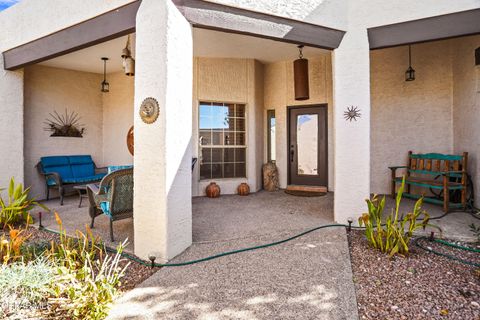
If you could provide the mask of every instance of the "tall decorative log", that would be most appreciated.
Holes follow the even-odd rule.
[[[279,189],[279,183],[278,170],[275,164],[271,162],[264,164],[262,169],[263,173],[263,185],[265,190],[268,191],[275,191]]]

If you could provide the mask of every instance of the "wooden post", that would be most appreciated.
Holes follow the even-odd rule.
[[[449,191],[448,186],[449,178],[447,174],[446,174],[444,175],[443,176],[443,185],[444,197],[444,201],[443,208],[445,213],[447,213],[449,208]]]
[[[396,180],[395,182],[396,174],[396,168],[391,168],[391,195],[393,199],[395,199],[396,193]]]
[[[409,151],[408,154],[407,166],[406,173],[406,179],[408,179],[410,175],[410,171],[409,171],[411,167],[411,157],[413,152],[411,151]],[[407,184],[407,193],[411,194],[411,188],[410,184]]]
[[[467,172],[468,156],[468,152],[464,152],[463,154],[462,171],[462,177],[461,184],[462,182],[461,200],[462,206],[465,210],[466,206],[466,204],[467,198],[466,200],[467,186],[468,181],[467,176]]]

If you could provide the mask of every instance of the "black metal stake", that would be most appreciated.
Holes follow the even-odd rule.
[[[156,256],[152,255],[148,255],[150,256],[148,257],[151,262],[151,267],[152,269],[156,266],[155,265]]]

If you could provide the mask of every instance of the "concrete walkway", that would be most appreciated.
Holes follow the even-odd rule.
[[[273,247],[233,255],[190,266],[163,268],[137,288],[124,295],[115,305],[109,319],[328,319],[358,319],[357,308],[345,230],[341,228],[319,230],[287,243]],[[308,228],[332,222],[332,195],[315,198],[298,198],[279,192],[273,193],[261,192],[247,197],[225,196],[218,199],[194,198],[194,245],[172,261],[187,261],[230,250],[252,246],[283,239]]]

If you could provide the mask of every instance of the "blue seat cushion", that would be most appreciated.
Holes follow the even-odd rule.
[[[71,166],[72,173],[74,178],[79,178],[90,177],[95,175],[95,168],[94,163],[90,155],[77,155],[73,156],[68,156],[70,166]]]
[[[101,173],[99,174],[98,174],[90,176],[78,178],[73,178],[63,179],[63,182],[66,183],[88,183],[92,182],[99,181],[106,175],[105,173]]]
[[[127,169],[129,169],[133,168],[133,165],[121,165],[117,166],[108,166],[108,174],[118,170]]]
[[[50,156],[46,157],[41,157],[41,164],[44,172],[47,173],[55,172],[59,174],[62,179],[68,178],[72,178],[73,174],[70,166],[68,157],[64,156]],[[49,182],[55,184],[55,183],[51,178]]]
[[[104,214],[108,216],[111,216],[110,209],[110,203],[105,201],[104,202],[100,202],[100,207]]]

